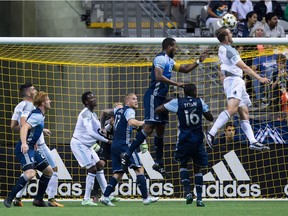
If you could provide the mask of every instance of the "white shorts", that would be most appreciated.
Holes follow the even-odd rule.
[[[50,150],[46,144],[45,143],[40,145],[38,143],[37,148],[37,149],[40,153],[47,161],[52,168],[55,168],[57,166],[53,157]]]
[[[70,144],[71,149],[73,154],[81,167],[84,167],[88,169],[93,166],[100,160],[98,156],[94,150],[92,148],[82,144],[80,141],[74,138],[72,138]]]
[[[228,101],[231,98],[235,98],[240,100],[240,102],[239,107],[243,106],[247,106],[248,107],[252,105],[250,98],[247,92],[246,93],[246,88],[244,80],[242,78],[235,76],[229,76],[224,79],[224,84],[223,82],[224,88],[224,90]]]

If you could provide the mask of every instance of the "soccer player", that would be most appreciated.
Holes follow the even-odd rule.
[[[100,117],[100,121],[102,133],[110,140],[113,140],[113,135],[114,115],[112,114],[108,114],[107,110],[105,109],[101,111]],[[104,166],[107,164],[107,160],[111,160],[111,142],[110,144],[100,141],[100,147],[97,143],[95,146],[98,150],[95,149],[100,159],[100,163],[104,170]],[[94,198],[94,202],[97,202],[98,198],[98,190],[99,186],[98,182],[95,182],[93,190],[97,193],[96,194]],[[122,102],[118,102],[118,103],[113,104],[113,108],[120,108],[124,107]],[[116,202],[120,201],[120,199],[114,196],[115,197],[110,197],[112,202]]]
[[[220,60],[221,68],[221,72],[220,77],[223,81],[224,89],[227,99],[227,109],[221,112],[211,129],[205,133],[206,141],[210,148],[213,148],[213,141],[215,136],[220,128],[226,124],[230,118],[232,116],[238,112],[241,120],[240,124],[243,131],[247,137],[250,143],[249,148],[255,150],[261,151],[270,149],[269,147],[264,145],[260,143],[256,140],[252,129],[249,120],[249,114],[248,107],[251,103],[248,93],[246,91],[245,83],[242,77],[244,72],[258,80],[264,84],[269,84],[270,80],[266,78],[260,76],[256,73],[242,61],[239,54],[236,49],[231,47],[232,42],[233,44],[232,34],[227,27],[222,27],[216,31],[216,36],[221,44],[218,51],[218,55]]]
[[[131,94],[126,95],[124,100],[125,106],[121,108],[116,108],[109,113],[114,113],[114,127],[113,140],[111,148],[112,164],[113,174],[103,195],[100,200],[104,205],[111,206],[115,206],[109,198],[110,194],[114,191],[114,189],[118,182],[122,179],[124,172],[121,165],[121,154],[128,151],[130,143],[132,131],[133,127],[139,127],[143,125],[145,121],[138,121],[135,117],[135,111],[138,107],[138,103],[137,96],[133,93],[129,93]],[[159,197],[149,197],[148,194],[146,180],[144,173],[144,169],[139,157],[137,153],[133,152],[132,156],[128,162],[129,167],[135,170],[137,178],[137,184],[141,192],[143,200],[143,205],[148,205],[157,201],[158,201]]]
[[[100,123],[96,114],[93,110],[97,106],[97,102],[96,98],[90,90],[82,94],[82,103],[84,104],[85,108],[79,113],[75,129],[70,144],[71,149],[80,166],[85,167],[88,171],[86,182],[84,198],[81,204],[84,206],[98,206],[90,198],[91,194],[94,184],[96,178],[103,192],[106,190],[107,184],[104,174],[103,166],[101,165],[100,160],[94,149],[92,147],[97,141],[101,141],[111,145],[111,143],[101,132],[101,127]]]
[[[21,125],[24,125],[28,116],[35,108],[33,104],[33,98],[37,92],[33,84],[29,83],[24,83],[20,88],[20,96],[22,97],[22,101],[15,107],[14,112],[11,119],[11,127],[12,131],[16,132],[20,132]],[[65,207],[54,199],[57,194],[58,182],[58,169],[56,165],[48,147],[45,142],[43,132],[36,144],[38,149],[42,155],[44,155],[48,162],[51,166],[53,170],[53,173],[48,185],[47,189],[48,197],[48,206],[55,207]],[[26,186],[22,190],[17,193],[12,205],[22,207],[23,205],[21,199],[22,195],[25,190]],[[46,135],[50,136],[51,134],[50,130],[44,128],[43,131]]]
[[[177,49],[177,44],[174,38],[165,38],[162,43],[162,51],[156,55],[153,61],[151,73],[151,83],[144,96],[145,122],[142,130],[137,133],[135,141],[131,145],[129,152],[127,152],[123,161],[123,166],[126,166],[125,162],[127,161],[127,158],[131,157],[132,153],[136,150],[153,131],[155,129],[154,145],[156,157],[155,164],[153,165],[153,169],[161,173],[165,177],[168,175],[165,171],[163,161],[163,139],[164,135],[165,125],[168,121],[168,114],[166,113],[155,114],[155,108],[165,102],[167,93],[168,93],[169,85],[175,85],[173,86],[183,87],[185,83],[177,82],[171,80],[172,70],[179,72],[188,73],[195,68],[205,60],[208,53],[204,51],[200,56],[198,60],[192,64],[185,65],[181,65],[177,64],[173,59]]]
[[[34,100],[34,104],[37,108],[32,111],[27,118],[26,122],[21,126],[20,133],[20,141],[16,144],[15,149],[15,155],[18,160],[22,166],[23,173],[18,180],[12,190],[4,201],[4,205],[9,208],[10,208],[13,200],[18,192],[23,189],[29,180],[36,176],[35,168],[43,173],[39,180],[37,195],[35,197],[33,203],[34,206],[43,207],[47,207],[47,206],[43,199],[44,194],[53,172],[52,168],[38,150],[35,151],[35,146],[43,131],[44,125],[45,114],[50,108],[50,100],[47,93],[40,91],[35,95]]]
[[[193,165],[197,200],[196,207],[205,207],[202,201],[202,197],[203,175],[200,168],[207,166],[208,162],[208,157],[203,144],[204,135],[202,129],[202,114],[208,121],[213,121],[213,117],[208,108],[202,99],[197,97],[197,87],[193,84],[186,84],[184,88],[185,97],[174,99],[156,108],[155,113],[158,114],[169,111],[175,113],[177,113],[179,125],[178,127],[179,133],[176,145],[175,158],[176,161],[180,162],[180,177],[184,190],[184,194],[186,198],[186,204],[191,204],[193,201],[193,196],[191,191],[189,175],[187,167],[190,160],[192,159],[194,166]]]

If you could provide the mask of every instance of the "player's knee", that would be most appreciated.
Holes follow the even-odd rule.
[[[145,124],[143,129],[145,133],[149,136],[153,131],[154,130],[154,126],[153,125]]]
[[[53,170],[53,172],[58,172],[58,167],[57,166],[52,168]]]
[[[105,162],[101,160],[96,163],[97,171],[100,171],[104,169]]]
[[[43,173],[44,174],[48,176],[52,176],[53,172],[53,170],[51,166],[50,165],[48,166],[42,171]]]
[[[93,166],[88,169],[88,173],[96,174],[97,170],[97,165],[96,165],[94,166]]]
[[[30,170],[26,170],[24,173],[28,180],[30,180],[36,176],[36,171],[33,169],[28,169]]]

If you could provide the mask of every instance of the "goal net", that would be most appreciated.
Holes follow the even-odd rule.
[[[14,156],[14,147],[20,136],[12,132],[10,128],[10,122],[14,107],[22,100],[19,96],[19,87],[26,82],[31,82],[39,90],[47,92],[52,100],[51,107],[46,116],[45,127],[50,129],[52,133],[51,137],[46,137],[46,142],[52,151],[59,169],[58,198],[82,198],[84,194],[86,174],[86,170],[80,168],[70,150],[70,142],[78,114],[82,109],[81,94],[90,89],[97,97],[98,105],[95,111],[99,117],[102,109],[111,108],[113,103],[123,101],[123,97],[128,93],[133,92],[138,96],[139,108],[136,113],[138,119],[142,120],[144,116],[143,105],[143,96],[150,82],[150,71],[153,58],[161,49],[162,38],[6,38],[1,38],[0,43],[0,78],[0,107],[2,111],[0,115],[0,167],[1,179],[0,198],[5,198],[21,174],[21,168]],[[286,99],[286,82],[288,78],[286,73],[283,83],[273,90],[271,85],[265,88],[257,85],[254,80],[246,76],[247,90],[250,95],[253,104],[250,108],[250,120],[256,139],[268,145],[272,149],[268,152],[257,152],[248,149],[249,144],[240,127],[239,116],[235,116],[231,120],[236,129],[235,139],[227,143],[223,142],[224,127],[219,132],[217,141],[213,150],[207,148],[209,164],[203,171],[204,178],[203,197],[208,198],[283,198],[288,196],[287,176],[288,134]],[[219,42],[214,38],[177,38],[178,48],[175,61],[181,64],[186,64],[195,62],[202,51],[209,50],[209,56],[204,63],[188,74],[174,73],[172,79],[187,83],[195,83],[198,89],[198,95],[208,104],[215,119],[226,106],[226,100],[221,82],[218,77],[219,67],[217,52]],[[145,169],[150,194],[167,198],[183,198],[183,190],[179,174],[179,164],[173,160],[177,133],[177,119],[175,114],[170,114],[170,119],[165,132],[165,142],[164,159],[165,169],[171,174],[171,178],[165,179],[158,173],[152,170],[154,151],[153,144],[154,136],[148,137],[149,152],[140,155]],[[269,76],[276,73],[277,79],[277,57],[281,54],[286,55],[288,39],[263,39],[234,39],[235,44],[245,62],[262,74],[261,67],[263,63],[272,66],[273,72],[269,72]],[[130,198],[139,197],[134,172],[130,172],[117,187],[115,193],[123,198]],[[37,188],[37,180],[29,183],[25,196],[29,198],[35,195]],[[183,96],[183,90],[170,86],[168,98]],[[107,179],[111,177],[111,162],[104,168]],[[191,182],[191,187],[195,186],[191,162],[189,165]],[[212,124],[204,121],[203,129],[210,128]]]

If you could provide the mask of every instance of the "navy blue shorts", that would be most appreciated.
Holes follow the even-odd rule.
[[[22,169],[24,171],[28,169],[38,169],[38,167],[41,167],[41,171],[46,167],[49,165],[46,159],[43,155],[41,155],[39,151],[35,151],[33,147],[32,149],[29,145],[29,149],[27,153],[25,154],[24,155],[21,151],[21,142],[18,142],[15,147],[15,151],[14,152],[17,160],[21,163]]]
[[[121,153],[126,152],[128,152],[129,148],[128,145],[125,144],[120,146],[113,146],[113,144],[112,143],[111,151],[112,165],[113,173],[119,172],[123,172],[123,170],[121,167],[121,156],[120,158]],[[138,155],[135,151],[132,155],[131,159],[130,157],[129,167],[133,169],[139,168],[142,167],[142,164]]]
[[[162,113],[160,115],[156,115],[155,113],[155,109],[159,106],[166,102],[166,98],[164,97],[153,96],[153,91],[148,89],[145,94],[144,97],[144,104],[145,116],[145,120],[144,118],[145,123],[156,124],[164,124],[168,122],[168,112]]]
[[[181,133],[179,137],[179,142],[177,143],[177,147],[175,153],[175,160],[185,165],[186,164],[192,159],[193,163],[199,166],[204,167],[208,165],[208,156],[203,143],[203,134],[202,132],[199,134],[195,134],[193,133],[185,138],[181,137]]]

